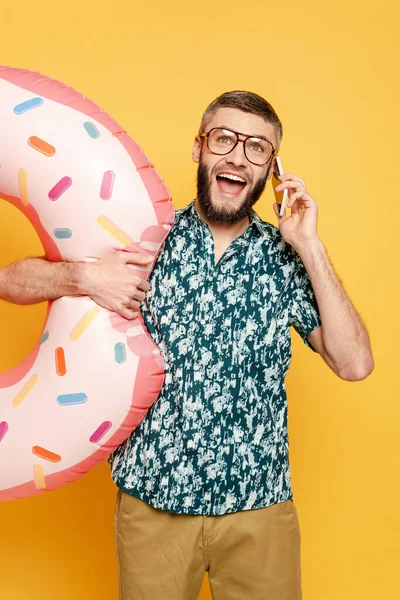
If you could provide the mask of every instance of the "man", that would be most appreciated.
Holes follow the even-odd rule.
[[[76,293],[88,294],[98,303],[131,318],[141,302],[144,321],[167,361],[165,382],[159,398],[135,432],[111,457],[113,478],[119,488],[115,516],[121,597],[125,600],[196,600],[206,570],[214,600],[297,600],[301,598],[300,555],[300,533],[292,496],[288,456],[287,405],[284,378],[290,365],[291,349],[289,326],[293,325],[308,346],[319,353],[336,375],[352,382],[369,376],[374,366],[367,332],[335,274],[317,232],[317,203],[308,193],[304,181],[292,174],[282,175],[279,190],[288,189],[291,216],[279,217],[277,204],[273,204],[280,229],[262,221],[252,210],[271,174],[282,137],[282,125],[270,104],[255,94],[237,91],[223,94],[208,106],[194,142],[193,159],[198,165],[198,192],[195,202],[177,213],[175,224],[164,245],[151,276],[151,290],[146,282],[135,279],[118,251],[95,264],[52,264],[36,259],[19,262],[0,273],[0,295],[12,301],[31,302]],[[146,261],[138,255],[129,255],[129,262]]]

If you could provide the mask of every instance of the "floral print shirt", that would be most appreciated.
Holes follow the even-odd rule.
[[[150,279],[151,286],[142,309],[143,318],[151,335],[162,351],[166,364],[165,382],[157,400],[141,423],[131,435],[110,457],[113,478],[118,487],[157,508],[176,513],[218,515],[263,507],[292,498],[288,450],[288,422],[285,377],[291,361],[290,325],[294,327],[308,346],[307,335],[321,324],[317,304],[309,278],[301,260],[292,247],[284,241],[278,229],[270,223],[264,222],[253,212],[250,224],[245,232],[231,243],[216,265],[213,236],[207,224],[202,221],[193,204],[177,212],[175,223],[160,253]]]

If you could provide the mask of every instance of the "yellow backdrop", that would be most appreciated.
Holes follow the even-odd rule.
[[[229,0],[189,3],[179,0],[146,2],[115,0],[111,2],[0,0],[0,63],[39,71],[74,86],[113,115],[144,147],[171,190],[177,208],[187,204],[195,194],[195,167],[191,162],[191,145],[203,108],[218,94],[229,89],[247,89],[260,93],[272,103],[284,123],[284,139],[281,154],[285,168],[303,177],[320,205],[319,231],[345,287],[365,320],[372,339],[377,368],[365,382],[349,383],[339,380],[298,338],[294,339],[294,359],[288,379],[291,455],[294,492],[302,530],[304,600],[374,600],[397,597],[400,556],[400,514],[398,510],[400,458],[398,443],[400,410],[398,377],[399,351],[399,210],[397,202],[399,142],[398,20],[397,2],[340,0],[331,3],[291,0],[280,2]],[[117,600],[117,581],[112,518],[115,491],[105,463],[81,481],[47,495],[0,505],[0,597],[5,600]],[[0,302],[0,371],[20,362],[36,342],[43,320],[46,306],[16,307]],[[42,253],[35,231],[14,208],[0,201],[0,267],[25,255]],[[275,223],[271,188],[259,202],[261,216]],[[210,599],[206,578],[199,598]]]

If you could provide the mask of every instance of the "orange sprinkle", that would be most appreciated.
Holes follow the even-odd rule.
[[[49,461],[52,462],[60,462],[61,460],[61,456],[52,452],[49,451],[39,446],[34,446],[32,449],[33,454],[34,454],[39,457]]]
[[[48,143],[41,139],[35,136],[31,136],[28,140],[28,143],[31,147],[49,157],[55,156],[54,155],[56,151],[54,147]]]
[[[58,347],[55,352],[56,370],[57,374],[60,376],[64,376],[66,373],[66,365],[64,349],[62,347]]]

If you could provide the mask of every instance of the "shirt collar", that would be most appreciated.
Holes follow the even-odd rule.
[[[257,231],[264,237],[269,237],[270,231],[270,224],[263,221],[256,212],[252,209],[250,217],[250,223],[248,229],[245,231]],[[201,218],[195,207],[195,201],[193,200],[192,202],[182,209],[179,209],[176,213],[176,222],[178,222],[181,218],[185,216],[189,218],[193,218],[198,224],[204,225],[205,223]]]

